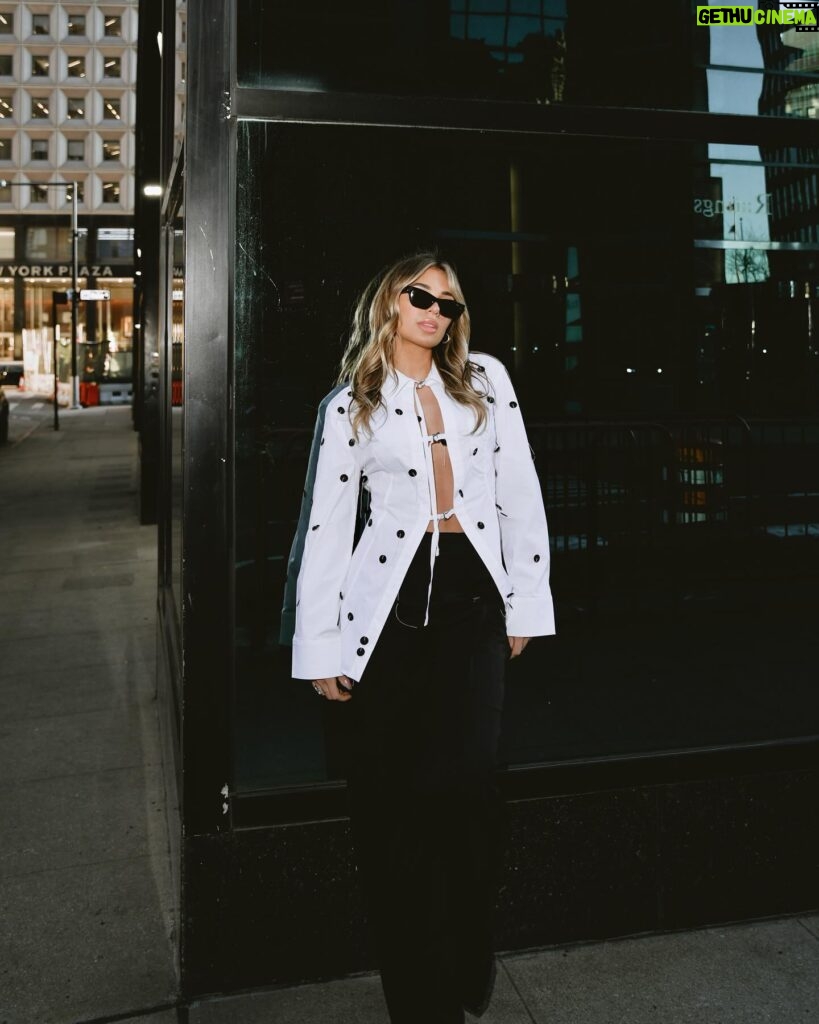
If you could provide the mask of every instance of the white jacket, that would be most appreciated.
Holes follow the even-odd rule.
[[[282,631],[286,643],[295,578],[296,582],[292,667],[293,678],[314,679],[344,675],[360,680],[412,559],[436,509],[430,439],[424,437],[415,381],[396,370],[381,388],[384,405],[373,417],[370,434],[360,430],[358,440],[353,436],[349,411],[352,396],[347,386],[338,387],[323,400],[319,413],[300,524],[288,565],[290,601],[286,595]],[[520,409],[508,373],[500,360],[480,352],[469,356],[485,377],[487,423],[474,434],[475,412],[448,396],[434,360],[427,380],[439,404],[453,473],[454,513],[490,573],[504,602],[507,635],[530,637],[555,633],[553,605],[549,585],[549,540],[541,491]],[[353,544],[361,481],[370,494],[370,514],[354,551]]]

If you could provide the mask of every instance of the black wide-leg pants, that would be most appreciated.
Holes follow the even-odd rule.
[[[393,1024],[453,1024],[464,1021],[463,1007],[482,1003],[493,975],[492,919],[503,843],[504,809],[496,786],[495,769],[504,694],[505,666],[509,656],[502,602],[490,575],[464,533],[441,533],[434,574],[428,626],[423,625],[429,579],[430,534],[422,540],[361,681],[354,687],[352,700],[332,710],[349,714],[348,778],[352,826],[378,951],[383,988]]]

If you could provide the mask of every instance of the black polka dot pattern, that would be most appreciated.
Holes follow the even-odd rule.
[[[405,535],[405,531],[401,529],[400,528],[397,532],[397,537],[402,539]]]
[[[511,408],[517,408],[517,404],[519,404],[515,401],[510,401],[510,403],[509,404]]]
[[[490,404],[494,404],[495,399],[491,396],[487,396],[487,402]]]
[[[480,521],[477,524],[478,528],[480,529],[484,529],[485,527],[484,523]]]
[[[387,560],[386,556],[382,554],[382,555],[379,556],[379,563],[384,564]]]
[[[314,531],[318,529],[320,524],[316,524],[311,527],[312,531]]]
[[[356,652],[358,656],[363,656],[365,653],[365,649],[361,647],[359,647]]]
[[[408,471],[409,475],[409,476],[414,477],[417,475],[417,471],[415,469],[411,469]]]
[[[494,451],[496,454],[499,450],[500,452],[500,445],[497,445],[494,450]]]
[[[534,560],[536,563],[540,561],[540,556],[541,555],[537,554],[534,556]]]
[[[353,621],[354,619],[354,614],[351,612],[347,612],[347,617],[349,621]]]
[[[475,448],[472,453],[473,456],[477,454],[478,450],[478,448]]]
[[[398,416],[403,415],[403,410],[397,407],[395,411]]]
[[[459,496],[464,497],[463,492],[460,488],[458,491]]]
[[[371,518],[369,519],[368,520],[368,524],[367,522],[368,527],[371,527],[373,522],[372,518]]]
[[[362,636],[360,639],[360,643],[366,645],[369,641],[367,636]]]
[[[339,406],[336,410],[340,413],[338,414],[344,414],[345,410],[343,406]]]
[[[348,440],[348,445],[351,447],[355,445],[355,440],[351,438],[351,439]]]
[[[325,441],[325,438],[322,438],[320,442],[320,445],[324,445]]]
[[[341,474],[340,479],[341,482],[347,482],[349,478],[347,474]]]

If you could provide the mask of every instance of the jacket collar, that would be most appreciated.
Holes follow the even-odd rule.
[[[394,367],[391,372],[385,379],[382,390],[384,397],[394,396],[408,387],[414,387],[420,382]],[[436,385],[444,385],[435,360],[433,360],[429,374],[424,379],[424,383],[431,386]]]

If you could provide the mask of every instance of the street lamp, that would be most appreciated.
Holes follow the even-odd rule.
[[[79,300],[78,283],[78,199],[77,182],[66,181],[48,182],[22,182],[0,179],[0,187],[20,187],[36,185],[41,188],[71,188],[72,198],[71,228],[72,246],[72,286],[70,294],[71,310],[71,406],[74,410],[79,408],[78,343],[78,304]],[[55,371],[55,430],[56,428],[57,380]]]

